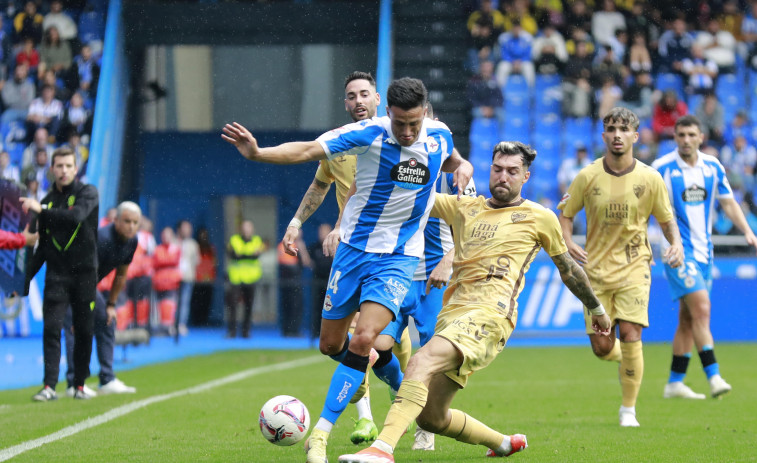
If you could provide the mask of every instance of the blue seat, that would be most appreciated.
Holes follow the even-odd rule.
[[[13,142],[11,143],[5,143],[4,148],[9,154],[9,158],[11,163],[17,166],[21,167],[23,155],[25,148],[25,143]]]
[[[96,40],[102,41],[104,36],[105,26],[105,20],[104,13],[95,10],[91,11],[83,12],[79,18],[78,29],[78,35],[80,40],[84,45]]]
[[[701,94],[689,94],[687,100],[687,104],[689,108],[689,113],[694,113],[701,103],[705,97]]]
[[[494,118],[474,118],[471,124],[469,135],[470,142],[474,144],[474,140],[490,140],[498,138],[498,121]]]
[[[537,95],[539,91],[552,87],[559,87],[561,83],[561,77],[557,74],[536,74],[534,88]]]
[[[26,128],[23,120],[15,120],[0,124],[0,140],[3,146],[6,146],[15,142],[23,142],[26,138]]]
[[[715,88],[716,95],[721,98],[725,96],[743,94],[743,81],[739,80],[736,74],[723,74],[718,77]]]
[[[526,144],[530,143],[530,118],[526,115],[508,115],[499,133],[500,140],[519,141]]]
[[[509,77],[502,92],[505,100],[505,110],[508,115],[525,115],[530,113],[531,103],[531,96],[530,89],[525,79],[520,75],[516,74]]]
[[[534,126],[534,132],[539,134],[546,133],[559,133],[561,129],[562,121],[559,114],[550,112],[536,116]]]
[[[666,139],[660,141],[658,145],[658,157],[674,151],[677,147],[675,140],[671,139]]]
[[[558,135],[557,137],[544,134],[540,134],[534,133],[532,137],[532,146],[537,152],[537,157],[540,163],[542,158],[557,159],[561,157],[560,139]]]
[[[537,87],[534,99],[534,109],[537,115],[541,115],[551,113],[555,113],[559,114],[561,112],[562,98],[562,89],[558,82],[558,85],[547,86],[542,88]]]
[[[522,75],[518,74],[510,74],[504,86],[503,93],[520,93],[530,95],[530,89],[526,80]]]
[[[589,117],[582,117],[580,118],[566,118],[564,122],[562,133],[563,146],[567,149],[570,148],[574,148],[579,145],[590,146],[592,145],[592,140],[594,127],[593,120]]]
[[[658,89],[662,91],[669,90],[675,90],[680,100],[684,100],[685,98],[683,77],[680,75],[672,73],[662,73],[657,75],[655,86]]]

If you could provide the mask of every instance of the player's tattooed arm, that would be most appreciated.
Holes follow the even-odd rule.
[[[319,207],[322,203],[331,185],[315,178],[306,192],[302,200],[294,217],[287,228],[285,235],[282,241],[285,253],[295,256],[298,255],[300,247],[297,243],[302,241],[299,236],[302,223],[306,221]]]
[[[563,282],[574,295],[587,307],[597,307],[600,303],[595,294],[585,273],[568,252],[551,257],[559,271]]]
[[[314,179],[305,194],[301,202],[295,215],[295,217],[304,223],[320,206],[323,202],[330,188],[330,184]]]

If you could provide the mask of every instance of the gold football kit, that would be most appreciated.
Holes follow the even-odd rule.
[[[553,212],[532,201],[524,200],[519,204],[502,208],[489,207],[484,197],[464,197],[459,200],[454,196],[437,194],[431,216],[442,218],[452,227],[455,251],[452,275],[449,286],[444,295],[444,307],[440,313],[436,327],[436,334],[450,341],[463,353],[464,359],[459,371],[446,374],[463,388],[472,372],[486,367],[504,347],[517,322],[517,299],[525,284],[525,274],[540,249],[544,248],[551,257],[567,252],[558,220]]]
[[[588,255],[588,261],[584,268],[597,295],[612,320],[624,320],[648,326],[648,302],[651,279],[650,265],[652,254],[647,235],[648,219],[652,214],[660,224],[674,219],[666,188],[662,178],[656,170],[636,160],[625,172],[616,173],[611,171],[603,157],[581,170],[570,186],[558,207],[566,217],[573,218],[583,207],[587,220],[587,232],[585,249]],[[590,315],[585,311],[584,315],[587,322],[587,333],[592,333]]]

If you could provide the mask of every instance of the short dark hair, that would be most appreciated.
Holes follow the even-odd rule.
[[[677,119],[674,126],[674,130],[676,130],[680,127],[689,127],[694,126],[698,128],[701,133],[702,129],[700,120],[694,115],[689,114],[681,117]]]
[[[428,94],[425,86],[421,80],[408,77],[404,77],[391,82],[387,90],[387,103],[389,107],[397,107],[404,110],[409,110],[420,106],[425,108]]]
[[[497,154],[506,155],[520,155],[524,166],[528,169],[538,153],[532,147],[523,143],[516,141],[501,141],[493,148],[492,160],[494,160]]]
[[[52,156],[51,162],[51,166],[55,165],[56,158],[61,157],[70,156],[74,156],[74,164],[76,164],[76,157],[74,151],[70,148],[66,146],[62,146],[54,150]]]
[[[427,101],[426,105],[427,117],[431,119],[435,118],[434,117],[434,111],[432,103],[429,101]]]
[[[603,126],[614,121],[618,121],[631,126],[637,132],[640,124],[640,121],[637,115],[632,111],[623,107],[614,107],[602,118]]]
[[[349,83],[355,80],[364,80],[368,81],[371,86],[375,89],[376,87],[376,82],[374,78],[371,74],[367,72],[358,71],[354,71],[348,75],[345,80],[344,87],[345,85],[345,89]]]

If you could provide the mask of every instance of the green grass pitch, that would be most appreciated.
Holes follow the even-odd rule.
[[[757,344],[721,344],[715,347],[723,375],[735,389],[720,400],[684,401],[661,398],[670,362],[670,346],[645,345],[645,374],[637,409],[639,429],[622,429],[617,425],[620,396],[616,365],[596,360],[586,347],[506,348],[490,367],[473,375],[466,390],[461,390],[453,404],[503,433],[527,433],[530,448],[509,458],[513,461],[548,462],[757,462]],[[74,401],[62,394],[56,403],[32,403],[30,399],[36,388],[0,392],[0,460],[7,449],[43,437],[128,404],[156,397],[160,398],[122,416],[24,452],[9,460],[15,462],[303,462],[305,458],[301,442],[291,447],[276,447],[263,439],[256,420],[262,403],[276,394],[294,394],[310,408],[311,426],[316,422],[334,363],[312,351],[238,351],[191,358],[124,372],[119,377],[139,388],[136,395],[104,396],[88,401]],[[403,436],[395,455],[398,462],[451,462],[484,461],[484,449],[437,436],[436,452],[411,452],[412,435]],[[313,359],[308,365],[254,375],[187,394],[166,395],[261,366],[278,364],[297,359]],[[356,413],[351,405],[331,432],[329,460],[336,463],[338,455],[357,450],[348,439]],[[389,406],[387,387],[373,376],[370,380],[374,417],[381,423]],[[696,392],[709,392],[698,358],[692,358],[687,382]]]

